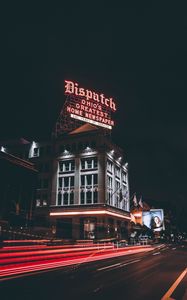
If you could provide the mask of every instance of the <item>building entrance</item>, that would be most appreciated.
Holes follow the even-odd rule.
[[[81,230],[80,234],[82,238],[87,239],[95,239],[96,237],[96,218],[82,218],[80,221],[80,232]]]

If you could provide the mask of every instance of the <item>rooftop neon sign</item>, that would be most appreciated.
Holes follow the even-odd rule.
[[[114,121],[111,118],[111,113],[116,111],[116,105],[115,101],[111,98],[106,98],[103,93],[97,93],[93,91],[79,87],[78,83],[71,81],[65,80],[65,94],[72,96],[71,99],[66,106],[66,110],[70,115],[70,117],[79,120],[100,126],[111,130],[114,125]]]

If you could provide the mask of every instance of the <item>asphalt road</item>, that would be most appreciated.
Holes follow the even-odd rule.
[[[122,256],[115,258],[81,264],[62,268],[54,270],[40,272],[30,275],[18,277],[10,280],[0,282],[0,296],[2,300],[11,299],[27,300],[48,299],[54,300],[59,299],[100,299],[114,299],[136,300],[149,299],[153,300],[168,299],[187,300],[187,246],[179,245],[169,245],[160,249],[155,249],[154,251]]]

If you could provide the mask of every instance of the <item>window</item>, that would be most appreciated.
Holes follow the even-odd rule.
[[[121,196],[120,198],[122,209],[127,210],[128,210],[128,195],[129,197],[128,193],[128,189],[127,186],[123,184],[122,187],[121,192]]]
[[[93,177],[94,175],[94,185],[97,185],[98,183],[98,174],[94,174]]]
[[[75,161],[73,160],[70,160],[66,161],[60,161],[59,164],[59,172],[73,172],[75,169]]]
[[[119,178],[120,178],[120,168],[116,166],[115,169],[115,176]]]
[[[91,174],[89,175],[81,175],[81,186],[92,186],[94,183],[94,185],[97,184],[97,176],[99,175],[95,174],[91,175]]]
[[[33,151],[33,155],[34,157],[38,157],[39,155],[39,148],[34,148]]]
[[[85,184],[85,176],[83,174],[81,177],[81,186],[84,186]]]
[[[63,203],[64,205],[68,205],[68,193],[64,193],[63,198]]]
[[[113,178],[109,176],[107,176],[107,190],[108,204],[112,205],[113,203],[112,204],[113,198]]]
[[[123,182],[127,183],[126,182],[126,173],[124,172],[122,172],[122,178]]]
[[[81,160],[81,169],[85,169],[85,160]]]
[[[91,185],[92,179],[92,175],[86,175],[86,181],[88,186]]]
[[[112,177],[108,176],[107,177],[107,187],[112,190],[113,188],[113,181]]]
[[[60,197],[60,201],[58,197],[57,199],[57,204],[60,205],[73,205],[74,203],[74,176],[69,176],[70,171],[71,172],[73,173],[75,168],[75,161],[73,160],[66,160],[62,161],[59,161],[59,165],[58,184],[58,192],[62,194],[57,196]],[[63,176],[63,173],[67,173],[65,174]]]
[[[58,192],[59,192],[57,201],[58,205],[70,205],[74,204],[74,176],[66,176],[62,177],[59,177],[58,180]]]
[[[106,190],[107,196],[107,202],[109,205],[114,206],[121,209],[126,210],[126,196],[127,176],[127,172],[118,165],[113,163],[111,159],[107,159],[107,192]]]
[[[68,187],[69,185],[69,177],[64,177],[64,187]]]
[[[119,207],[120,201],[120,182],[116,180],[115,183],[115,192],[116,190],[115,195],[115,206],[118,207]]]
[[[107,171],[110,171],[108,172],[113,173],[113,163],[109,160],[107,160]]]
[[[72,175],[70,178],[70,186],[73,187],[74,187],[74,177]]]
[[[87,159],[87,168],[90,169],[92,168],[92,159]]]
[[[72,187],[70,188],[74,187],[74,176],[68,176],[64,177],[59,177],[58,180],[58,187],[61,188],[68,188]]]
[[[62,177],[59,177],[58,180],[58,187],[61,188],[62,188]]]
[[[98,166],[98,161],[96,157],[92,158],[94,157],[90,158],[82,159],[81,162],[81,168],[82,170],[91,169],[96,169]]]
[[[71,170],[71,166],[70,166],[69,162],[66,162],[64,163],[65,167],[65,171],[70,171]]]
[[[91,174],[87,175],[81,175],[81,189],[82,187],[80,194],[80,204],[91,204],[98,203],[98,190],[97,192],[98,184],[98,174]]]

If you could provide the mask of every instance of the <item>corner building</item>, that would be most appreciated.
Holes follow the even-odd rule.
[[[86,239],[127,238],[130,219],[129,206],[129,196],[128,167],[121,149],[111,142],[111,138],[103,134],[103,130],[86,122],[85,124],[70,132],[65,134],[60,137],[53,140],[51,145],[39,143],[32,144],[29,155],[31,160],[35,162],[40,171],[42,162],[41,153],[46,146],[51,149],[51,157],[48,161],[50,172],[46,173],[39,172],[39,184],[36,193],[36,210],[35,215],[36,219],[41,220],[44,216],[48,216],[51,228],[53,228],[53,232],[58,238],[77,239]]]

